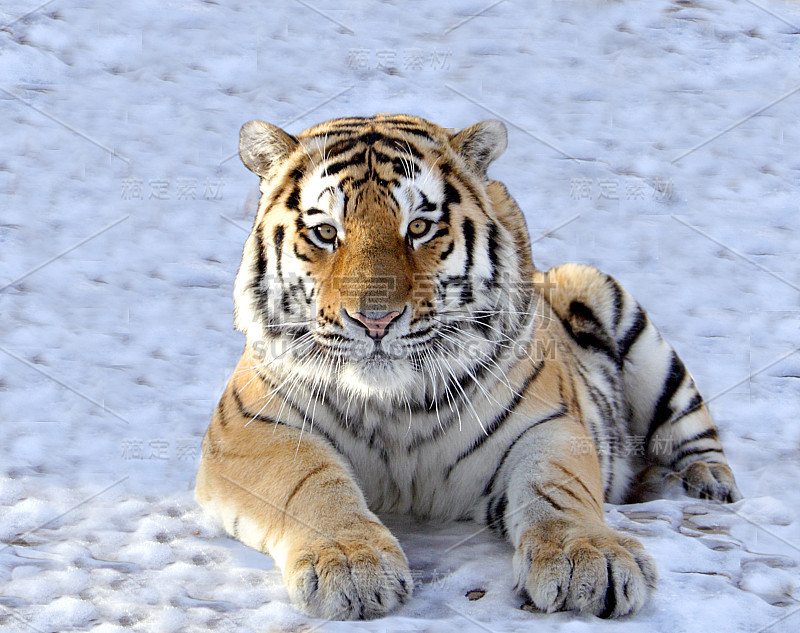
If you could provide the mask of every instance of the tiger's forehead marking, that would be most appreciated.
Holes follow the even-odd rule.
[[[344,224],[348,199],[358,197],[358,190],[364,188],[371,179],[368,173],[372,146],[355,152],[346,157],[327,158],[325,146],[319,149],[322,160],[316,161],[301,186],[300,211],[305,214],[309,209],[322,211],[341,225]],[[418,149],[414,153],[399,146],[392,154],[402,166],[402,174],[398,174],[396,165],[382,164],[377,167],[379,171],[391,172],[391,181],[377,175],[376,180],[390,182],[385,192],[393,197],[400,214],[399,221],[405,224],[413,215],[433,219],[430,214],[440,208],[445,198],[443,176],[435,169],[440,157],[429,158],[425,156],[420,159]],[[354,173],[359,175],[359,184],[355,191],[345,192],[345,183],[352,186]],[[343,161],[348,162],[347,169],[339,169]],[[382,147],[374,151],[382,152]]]
[[[403,221],[407,222],[413,216],[423,217],[434,220],[433,215],[440,215],[442,204],[444,200],[444,184],[440,175],[435,173],[432,165],[422,164],[421,169],[421,175],[400,178],[400,182],[394,189],[394,194],[400,206]]]
[[[301,188],[300,203],[300,211],[304,213],[311,209],[319,210],[336,220],[339,224],[343,225],[346,201],[346,196],[341,187],[341,177],[337,175],[330,175],[325,172],[326,164],[318,164],[307,178]]]

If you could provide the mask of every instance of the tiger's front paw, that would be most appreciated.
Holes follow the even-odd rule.
[[[535,607],[543,611],[576,610],[605,618],[622,616],[640,609],[655,586],[657,576],[655,563],[637,539],[624,536],[603,525],[587,528],[575,528],[559,522],[551,522],[528,529],[523,535],[514,557],[514,567],[517,579],[517,588],[527,593]]]
[[[354,528],[344,531],[333,539],[321,537],[296,548],[290,553],[284,569],[284,576],[292,601],[308,615],[331,620],[369,619],[383,616],[405,602],[411,595],[413,584],[407,561],[396,540],[387,529],[379,523],[365,519]]]
[[[696,461],[685,468],[675,475],[682,483],[684,489],[688,495],[696,498],[714,500],[728,503],[732,503],[741,499],[741,495],[736,485],[732,471],[727,464]]]

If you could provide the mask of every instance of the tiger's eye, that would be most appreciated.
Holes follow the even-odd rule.
[[[430,222],[426,220],[418,219],[409,223],[408,228],[408,233],[416,238],[425,234],[429,228]]]
[[[322,241],[326,243],[331,243],[335,240],[337,236],[337,232],[336,228],[331,225],[327,224],[323,224],[318,226],[313,229],[317,237]]]

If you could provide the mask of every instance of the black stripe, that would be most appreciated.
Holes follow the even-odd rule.
[[[505,512],[507,507],[508,499],[506,494],[504,493],[501,497],[497,504],[495,513],[498,521],[501,533],[504,537],[508,536],[506,527],[505,518]]]
[[[605,341],[595,334],[584,332],[574,333],[570,328],[569,332],[580,347],[584,349],[593,349],[602,353],[615,360],[617,358],[607,341]]]
[[[276,388],[274,383],[266,376],[265,376],[260,372],[256,372],[256,375],[259,381],[269,392],[273,392]]]
[[[437,439],[446,433],[456,418],[455,412],[451,411],[451,418],[447,421],[445,429],[439,429],[438,425],[430,435],[420,438],[415,438],[408,448],[409,452],[418,448],[423,443]],[[413,413],[430,413],[433,409],[435,403],[429,399],[426,393],[424,402],[411,402],[410,406]],[[486,359],[485,363],[489,365],[496,363],[505,350],[502,346],[497,346]],[[468,374],[461,376],[455,375],[445,381],[447,386],[450,387],[456,382],[464,379]],[[480,365],[474,369],[475,377],[479,378],[485,375],[485,367]],[[463,397],[460,393],[456,393],[454,398],[456,402],[460,401]],[[479,388],[475,385],[471,390],[477,394]],[[448,399],[447,401],[442,401],[443,406],[450,404]],[[509,332],[509,336],[513,336],[516,332],[516,330]]]
[[[236,388],[232,386],[229,392],[233,397],[235,403],[238,410],[241,415],[251,420],[257,420],[262,422],[287,426],[286,424],[275,419],[257,413],[253,413],[248,410],[241,399]]]
[[[282,269],[282,258],[283,244],[285,233],[284,227],[281,224],[275,227],[273,239],[276,253],[276,265],[277,275],[280,280],[283,280]]]
[[[556,483],[553,483],[549,485],[558,490],[571,497],[580,503],[582,503],[585,501],[580,498],[571,490],[564,485]]]
[[[608,478],[603,490],[604,500],[609,498],[609,494],[614,482],[614,475],[615,475],[612,462],[611,450],[606,452],[606,465],[603,469],[604,474],[606,474]]]
[[[455,462],[448,466],[445,472],[445,479],[449,477],[454,468],[464,459],[481,447],[504,423],[515,410],[516,408],[525,397],[525,393],[529,387],[538,376],[544,363],[541,363],[535,367],[533,372],[526,380],[518,391],[500,414],[496,416],[486,427],[486,433],[482,433],[472,445],[464,451],[456,458]]]
[[[471,282],[468,278],[464,277],[459,298],[459,307],[474,302],[473,286]]]
[[[590,398],[602,417],[601,426],[606,430],[610,428],[616,418],[614,408],[606,395],[589,380],[579,367],[578,372],[586,387],[589,393]]]
[[[325,168],[325,175],[330,176],[334,176],[345,169],[352,166],[363,164],[365,160],[365,151],[356,153],[349,157],[340,161],[328,164]]]
[[[367,176],[370,177],[375,174],[374,157],[375,152],[374,148],[370,146],[365,152],[366,160]]]
[[[427,212],[431,212],[436,211],[437,205],[429,200],[429,199],[423,192],[419,192],[422,198],[422,204],[418,208],[419,211]]]
[[[496,280],[498,272],[498,261],[497,257],[498,243],[498,231],[497,226],[494,222],[490,222],[489,226],[487,239],[488,255],[492,270],[490,277],[493,283]]]
[[[352,181],[353,188],[361,187],[369,182],[372,182],[385,189],[390,189],[400,185],[400,181],[394,178],[386,180],[373,173],[368,173],[362,178],[356,179]]]
[[[296,183],[291,192],[287,197],[285,202],[285,206],[290,209],[295,210],[299,210],[300,202],[300,188]]]
[[[288,497],[284,505],[284,511],[287,509],[293,498],[310,478],[329,467],[329,464],[323,464],[313,469],[304,475],[296,485]]]
[[[671,446],[673,453],[680,450],[690,443],[698,440],[709,439],[718,439],[718,435],[716,430],[713,426],[688,438],[683,439],[679,444]]]
[[[533,488],[535,493],[542,499],[558,511],[562,511],[564,510],[563,506],[559,505],[555,500],[544,492],[538,485],[534,485]]]
[[[466,218],[463,220],[462,231],[464,236],[465,244],[466,262],[464,275],[469,276],[473,265],[474,255],[473,251],[475,244],[475,233],[474,224],[470,218]]]
[[[595,425],[587,424],[594,445],[598,453],[598,457],[601,461],[601,472],[606,479],[603,490],[604,498],[608,498],[609,491],[613,484],[615,475],[612,462],[612,448],[611,443],[614,439],[612,433],[615,429],[613,423],[616,418],[614,409],[606,395],[596,388],[593,382],[588,379],[585,373],[585,369],[578,358],[576,368],[579,377],[583,382],[593,403],[597,409],[600,415],[604,417]],[[560,394],[563,399],[563,381],[561,381],[559,387]],[[599,450],[607,444],[608,450],[603,451]],[[602,438],[598,436],[598,432],[603,433]],[[570,370],[570,375],[574,381],[574,376]]]
[[[284,401],[297,416],[305,421],[309,409],[300,406],[293,400],[294,388],[285,393],[281,389],[280,394]],[[312,420],[313,433],[318,434],[330,443],[337,452],[342,455],[346,455],[345,451],[341,447],[336,440],[319,425],[314,425]],[[316,403],[327,409],[328,416],[334,418],[335,416],[331,414],[331,409],[338,412],[331,402],[327,400],[323,391],[318,394],[322,397]],[[339,427],[349,432],[353,435],[352,430],[355,425],[351,425],[348,427]],[[286,424],[286,426],[299,430],[294,426]],[[341,414],[340,417],[345,418]]]
[[[395,165],[395,161],[400,161],[400,158],[391,156],[375,148],[371,148],[371,152],[374,159],[377,163],[382,164],[390,164]],[[398,170],[398,175],[406,175],[403,169]]]
[[[307,262],[311,262],[311,259],[305,255],[299,252],[297,248],[297,244],[293,244],[293,251],[296,258],[302,261]]]
[[[459,381],[459,377],[449,377],[443,388],[442,401],[433,399],[434,394],[426,393],[422,402],[411,402],[410,407],[413,414],[430,414],[438,404],[444,410],[445,416],[449,411],[449,417],[443,418],[441,427],[437,424],[429,435],[414,437],[407,447],[407,451],[409,455],[423,445],[441,438],[460,421],[458,413],[460,404],[464,402],[464,396],[455,389],[455,384]]]
[[[647,325],[647,317],[641,308],[637,306],[636,316],[632,325],[623,337],[618,343],[618,347],[617,351],[618,355],[619,363],[622,364],[631,348]]]
[[[623,294],[620,286],[611,276],[606,276],[606,282],[611,288],[613,296],[613,326],[615,333],[619,325],[622,315],[623,301]]]
[[[363,126],[368,125],[371,121],[375,120],[375,116],[348,116],[335,119],[328,122],[328,126],[334,127],[340,125],[356,125]]]
[[[327,160],[331,160],[337,158],[343,154],[355,148],[358,143],[357,139],[351,138],[345,138],[337,141],[328,146],[325,147],[325,156]]]
[[[482,336],[486,338],[490,337],[493,331],[496,331],[497,327],[493,329],[492,324],[493,319],[491,314],[483,314],[476,312],[472,322],[470,325],[480,332]]]
[[[372,129],[362,134],[359,138],[360,141],[370,146],[374,145],[380,142],[380,141],[386,137],[381,133]]]
[[[713,452],[722,454],[723,452],[721,448],[715,447],[710,448],[694,447],[683,450],[670,461],[670,466],[674,468],[684,459],[690,456]]]
[[[695,393],[687,406],[679,413],[671,418],[671,423],[673,425],[688,415],[700,409],[703,405],[703,400],[699,393]]]
[[[406,341],[413,341],[414,339],[423,338],[427,337],[434,329],[434,326],[429,325],[421,330],[413,332],[398,337]],[[412,322],[413,325],[413,319]]]
[[[618,362],[618,356],[612,348],[609,341],[605,340],[596,334],[585,331],[580,331],[576,332],[568,320],[562,318],[562,323],[566,331],[569,335],[581,348],[589,350],[593,349],[606,355]]]
[[[604,328],[592,309],[588,307],[585,303],[575,300],[573,300],[569,306],[569,311],[575,316],[583,320],[589,321],[601,329]]]
[[[299,233],[299,237],[316,249],[320,249],[320,247],[304,233]]]
[[[441,404],[450,413],[450,417],[444,421],[443,429],[437,425],[429,435],[414,437],[407,449],[409,454],[424,444],[438,439],[446,434],[455,424],[458,419],[456,410],[459,404],[469,399],[469,395],[465,396],[455,389],[455,384],[461,382],[468,374],[462,376],[454,375],[446,379]],[[414,401],[409,403],[409,407],[414,414],[422,413],[430,414],[437,402],[428,396],[427,391],[422,402]],[[498,346],[484,362],[489,365],[496,363],[499,357],[503,352],[503,348]],[[475,377],[479,380],[484,375],[485,369],[482,365],[474,369]],[[472,386],[473,380],[469,388],[477,395],[478,386]],[[448,389],[451,394],[450,399],[446,396]]]
[[[352,139],[346,139],[354,144],[363,143],[369,146],[373,146],[380,143],[395,151],[399,148],[418,159],[423,159],[424,157],[422,153],[410,143],[406,146],[407,140],[390,134],[385,134],[374,130],[370,130]]]
[[[588,497],[594,504],[599,506],[593,494],[586,485],[580,478],[569,471],[560,464],[556,462],[550,462],[555,466],[565,473],[569,479],[567,482],[568,483],[573,481],[579,484],[586,493]]]
[[[486,519],[487,528],[499,530],[504,537],[508,536],[505,521],[505,512],[507,508],[508,501],[507,494],[504,492],[496,498],[490,498],[487,504]]]
[[[670,404],[671,400],[683,382],[686,375],[686,371],[685,367],[677,355],[675,351],[672,351],[670,369],[659,398],[650,421],[646,438],[645,445],[649,447],[650,441],[660,426],[667,422],[674,412]]]
[[[314,140],[318,139],[328,141],[331,136],[348,135],[348,138],[336,140],[336,143],[340,143],[352,140],[353,130],[346,127],[339,128],[332,126],[324,132],[319,132],[311,134],[307,134],[302,137],[304,139]],[[327,155],[328,148],[326,146],[325,150]]]
[[[396,157],[392,159],[393,169],[397,175],[406,177],[412,179],[421,173],[420,168],[413,162],[409,164],[409,158],[404,158]],[[411,168],[409,172],[409,167]]]
[[[226,419],[223,403],[221,398],[216,408],[216,413],[221,427],[225,427],[227,424],[227,417]]]
[[[487,527],[493,527],[495,522],[494,509],[495,499],[491,498],[487,501],[485,521]]]
[[[432,137],[425,131],[419,128],[397,125],[391,125],[392,129],[403,132],[412,134],[412,135],[420,137],[432,143],[435,143],[435,139]]]
[[[522,431],[511,443],[504,452],[494,472],[485,486],[483,493],[484,496],[490,494],[495,482],[497,476],[509,454],[518,441],[529,431],[534,428],[543,423],[557,419],[564,416],[567,412],[567,407],[564,403],[559,411],[544,418],[539,420]]]
[[[342,121],[340,122],[335,122],[328,127],[326,131],[328,133],[347,133],[353,135],[357,135],[369,129],[368,124],[363,121],[359,122],[355,121]]]
[[[253,288],[259,288],[266,273],[267,265],[267,258],[263,240],[263,232],[261,226],[255,229],[255,240],[257,244],[256,271],[256,276],[253,282]]]
[[[412,144],[407,142],[407,139],[384,135],[379,135],[380,142],[384,143],[394,151],[400,151],[409,154],[415,158],[421,160],[425,159],[423,153]],[[410,130],[402,130],[405,131],[412,131]]]
[[[450,181],[445,181],[444,190],[444,205],[445,209],[448,209],[450,205],[455,205],[460,204],[461,200],[460,194]],[[445,220],[443,217],[443,221],[449,221],[449,214]]]
[[[454,248],[454,242],[451,242],[447,248],[441,253],[440,258],[443,261],[453,252]]]

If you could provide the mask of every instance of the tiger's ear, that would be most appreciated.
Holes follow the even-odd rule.
[[[253,120],[242,126],[240,133],[239,155],[246,167],[260,176],[265,177],[272,168],[288,157],[298,144],[296,139],[279,128],[263,121]]]
[[[507,133],[505,125],[500,120],[486,120],[464,129],[452,137],[451,144],[456,151],[466,160],[470,167],[480,175],[485,177],[488,166],[504,152],[507,146]]]

